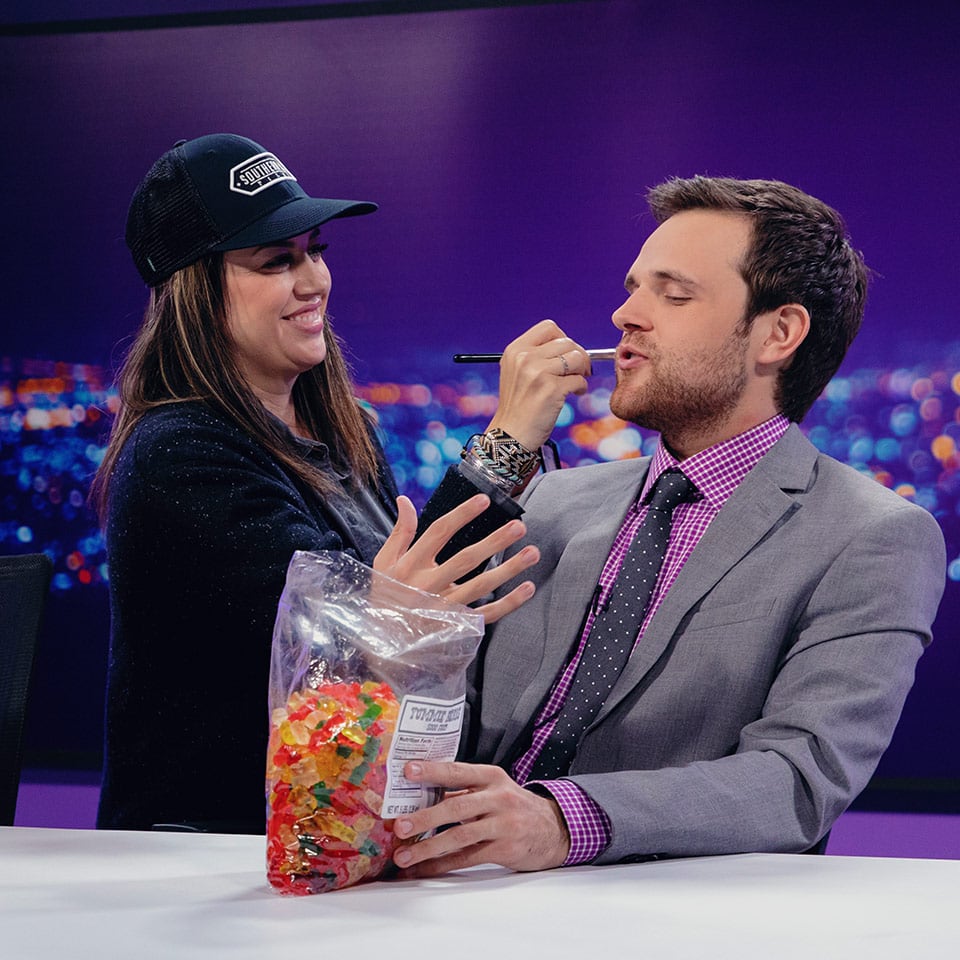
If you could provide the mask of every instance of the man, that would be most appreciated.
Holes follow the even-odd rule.
[[[861,322],[867,274],[835,211],[794,188],[778,182],[696,178],[663,183],[648,198],[658,223],[626,277],[627,300],[612,316],[621,334],[611,409],[618,416],[661,433],[655,456],[545,474],[532,483],[521,500],[529,539],[541,549],[534,599],[490,630],[475,667],[476,694],[466,740],[470,763],[408,765],[407,776],[447,787],[443,802],[397,821],[401,838],[452,825],[397,852],[396,862],[423,876],[486,861],[524,871],[578,863],[759,851],[803,851],[814,846],[867,782],[892,735],[943,591],[944,543],[933,517],[866,477],[818,452],[796,427],[838,367]],[[512,344],[505,354],[497,437],[480,438],[464,464],[502,475],[497,449],[507,436],[530,450],[541,443],[565,390],[582,391],[589,360],[578,346],[541,326]],[[607,612],[621,576],[647,578],[629,546],[636,538],[660,542],[651,588],[620,664],[595,646],[613,632]],[[664,476],[679,491],[664,515],[651,501]],[[522,486],[515,449],[504,471]],[[595,696],[585,678],[603,673],[600,693]],[[521,394],[542,415],[522,414]]]

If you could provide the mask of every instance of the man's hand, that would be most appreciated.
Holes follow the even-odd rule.
[[[550,435],[568,394],[584,394],[588,388],[586,377],[591,371],[591,363],[584,349],[565,335],[554,321],[544,319],[505,347],[501,360],[498,409],[487,429],[499,427],[529,450],[537,450]]]
[[[556,801],[521,788],[500,767],[474,764],[409,761],[403,772],[408,780],[443,786],[448,792],[439,804],[398,818],[393,829],[398,838],[407,839],[444,826],[453,825],[439,834],[399,848],[394,855],[394,862],[413,876],[427,877],[478,864],[493,863],[519,871],[532,871],[560,866],[568,856],[570,841],[566,826]]]

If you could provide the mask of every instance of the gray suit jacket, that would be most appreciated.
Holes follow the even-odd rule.
[[[604,809],[612,822],[612,841],[597,863],[657,855],[679,856],[754,851],[801,851],[813,845],[866,784],[894,731],[945,584],[945,553],[942,535],[931,514],[816,450],[794,425],[743,481],[711,524],[654,617],[607,702],[581,742],[569,776]],[[528,538],[544,555],[532,574],[538,589],[532,601],[490,629],[475,667],[468,759],[508,766],[528,745],[531,722],[576,641],[597,580],[626,511],[643,484],[648,458],[554,472],[541,477],[524,498]]]

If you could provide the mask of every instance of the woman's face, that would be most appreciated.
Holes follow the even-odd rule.
[[[331,286],[331,275],[321,256],[325,246],[319,242],[319,228],[293,238],[263,246],[229,251],[224,254],[225,284],[228,328],[236,349],[236,358],[242,373],[255,391],[273,394],[288,392],[299,374],[325,360],[324,317]]]

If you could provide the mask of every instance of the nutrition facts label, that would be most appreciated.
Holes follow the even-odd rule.
[[[401,703],[396,729],[389,750],[387,762],[387,782],[381,813],[383,819],[391,819],[406,813],[410,813],[437,802],[440,797],[441,789],[410,782],[403,775],[404,764],[410,760],[451,761],[455,759],[459,743],[464,707],[464,697],[449,702],[417,696],[405,696]]]

